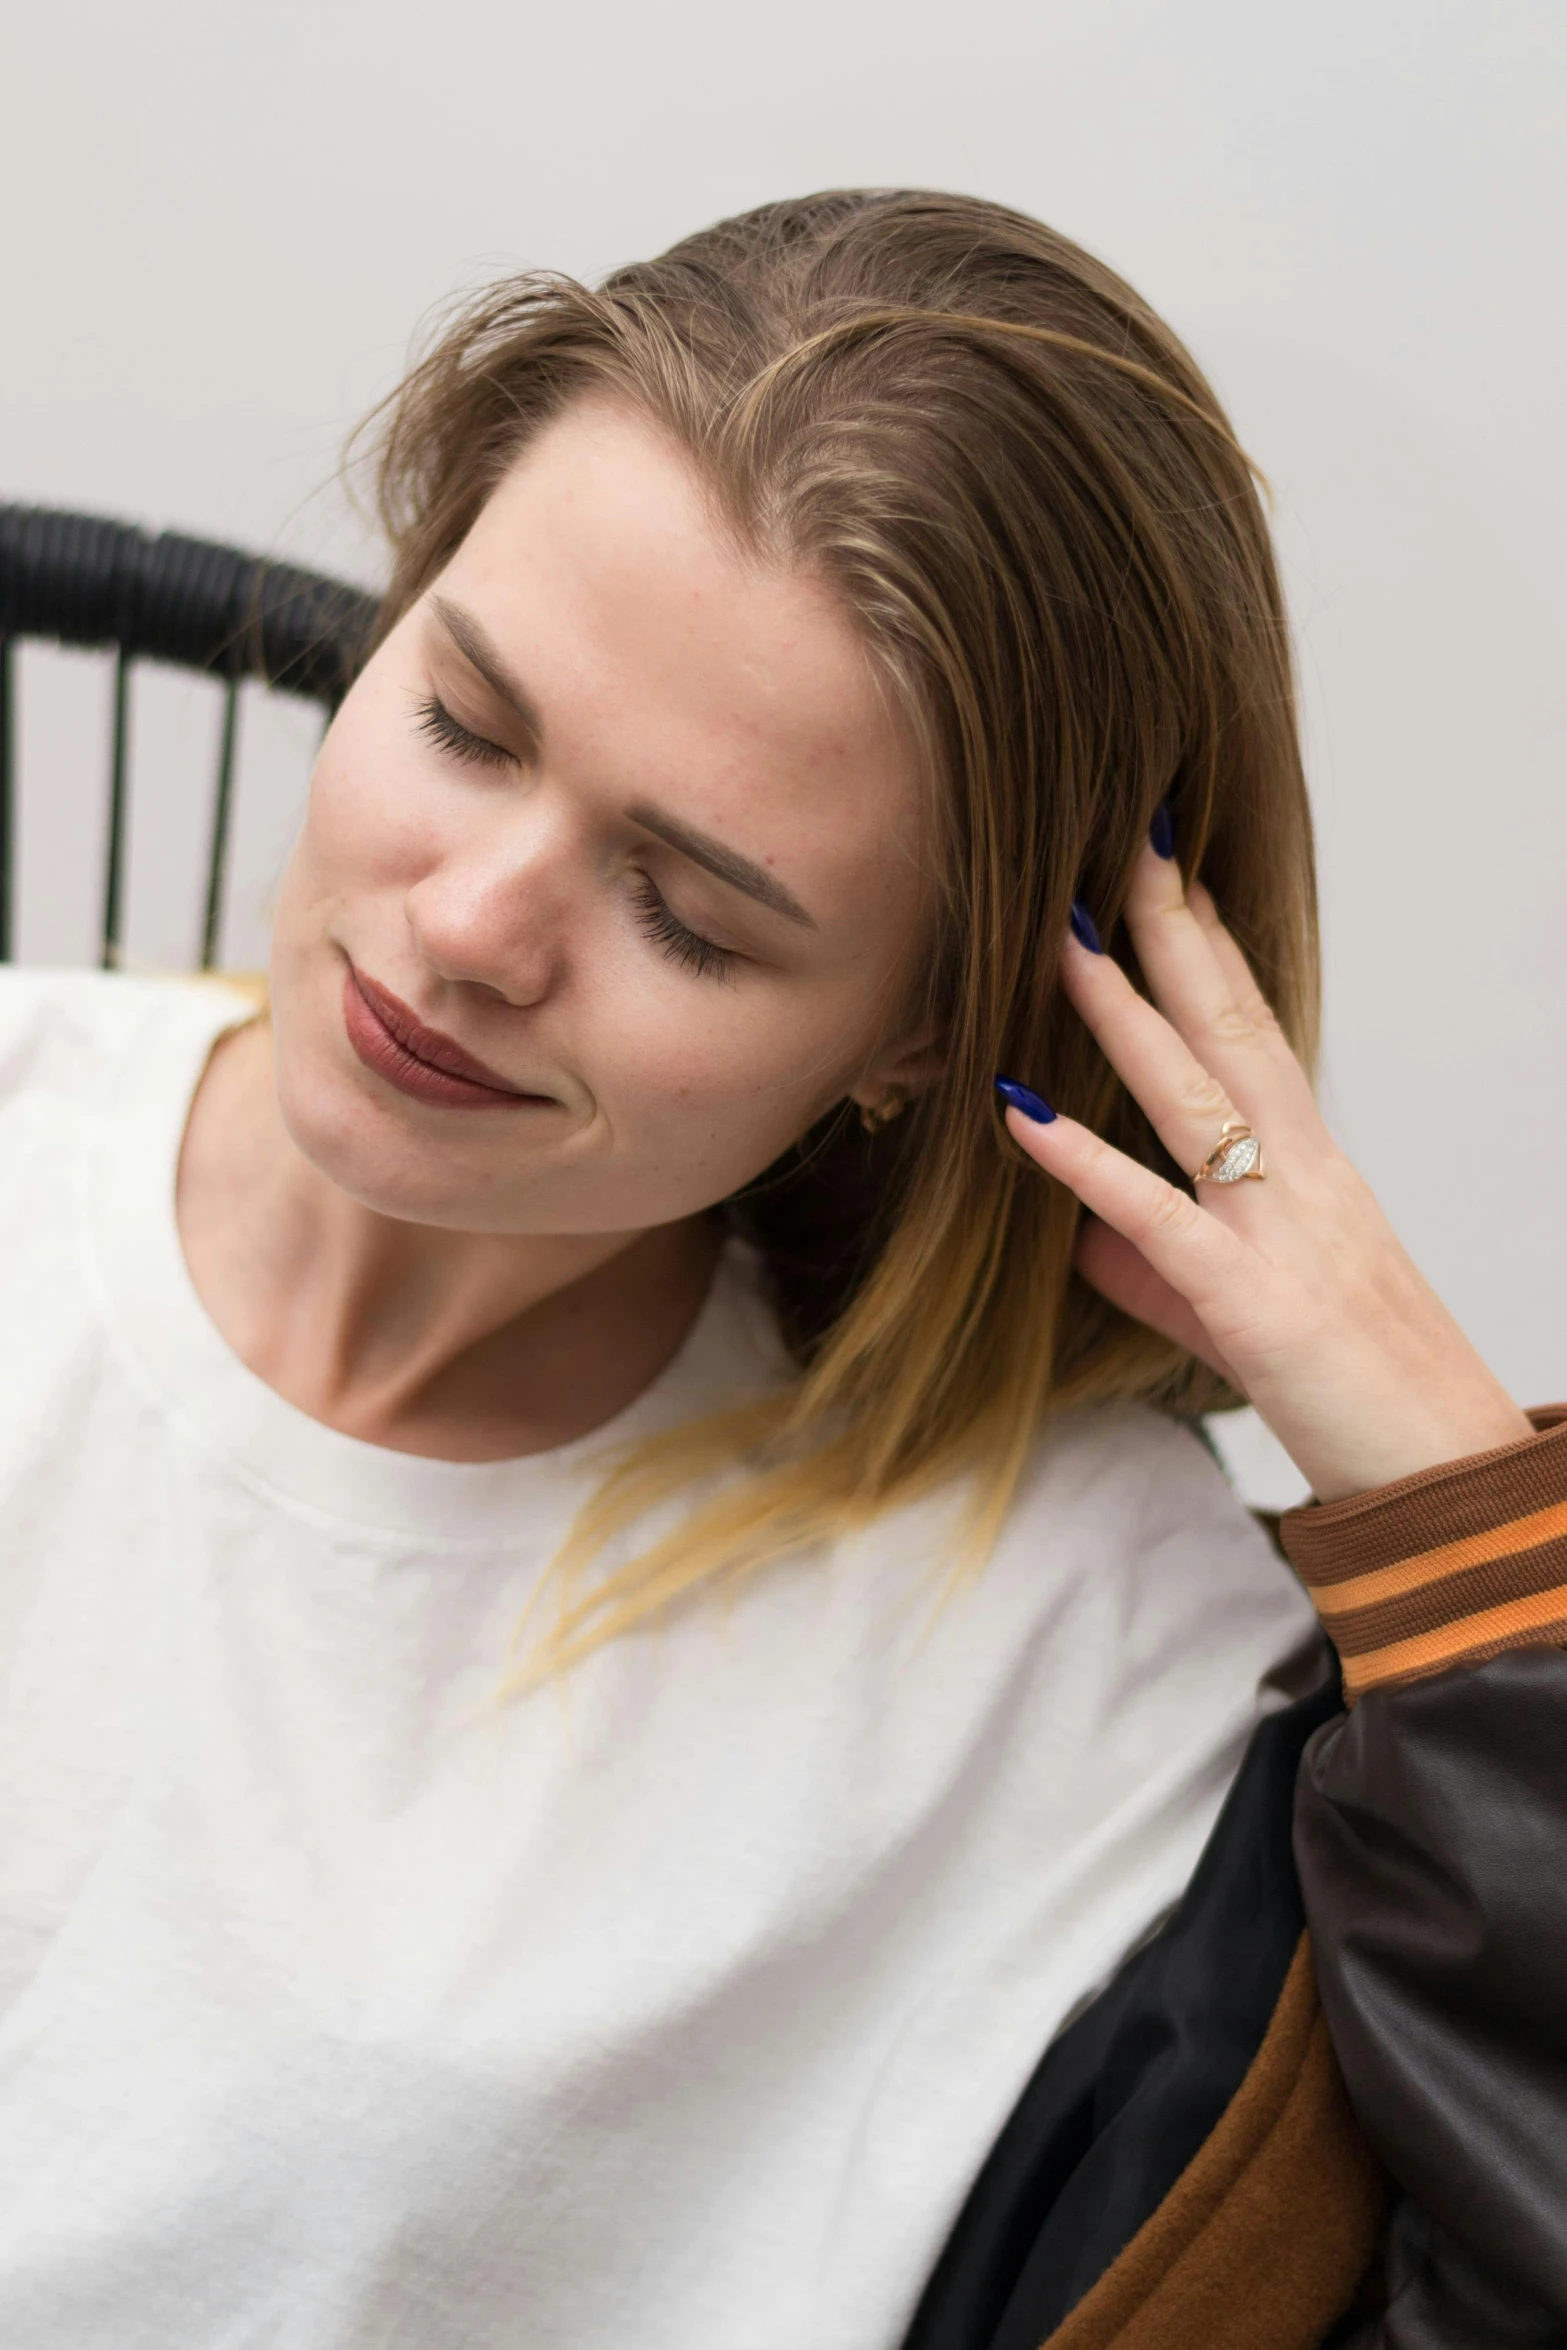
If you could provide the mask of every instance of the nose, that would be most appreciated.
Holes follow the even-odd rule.
[[[440,978],[487,988],[518,1008],[539,1003],[559,984],[564,965],[567,918],[578,862],[562,815],[551,810],[545,793],[536,789],[523,808],[511,810],[503,824],[488,824],[476,836],[456,845],[410,889],[406,902],[407,916],[420,957]]]

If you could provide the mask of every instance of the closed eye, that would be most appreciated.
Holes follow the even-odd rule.
[[[641,928],[677,966],[701,976],[724,976],[739,957],[689,927],[676,916],[648,875],[636,875],[633,896]],[[416,730],[449,756],[466,764],[493,766],[517,764],[512,753],[462,724],[433,692],[416,706]]]
[[[463,725],[433,692],[417,706],[415,729],[448,755],[464,763],[483,765],[513,765],[515,761],[512,753]]]
[[[739,957],[681,922],[647,874],[636,875],[633,894],[641,927],[678,966],[701,976],[724,977]]]

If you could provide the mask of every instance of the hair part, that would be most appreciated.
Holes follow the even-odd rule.
[[[1184,871],[1202,874],[1296,1051],[1313,1063],[1319,1003],[1314,868],[1283,600],[1253,471],[1210,388],[1175,336],[1110,269],[1041,224],[1000,206],[953,195],[846,190],[768,206],[716,225],[590,289],[556,274],[511,277],[461,305],[376,421],[377,506],[394,554],[382,635],[436,579],[534,433],[580,397],[608,394],[634,406],[683,450],[742,546],[829,583],[923,747],[934,782],[936,928],[925,984],[945,1066],[902,1119],[871,1138],[836,1111],[726,1209],[761,1253],[799,1375],[783,1394],[642,1445],[611,1467],[556,1564],[557,1614],[537,1661],[562,1665],[694,1589],[844,1532],[954,1476],[972,1480],[971,1558],[990,1547],[1043,1419],[1086,1402],[1143,1398],[1188,1415],[1234,1399],[1205,1365],[1110,1306],[1072,1271],[1079,1203],[1014,1149],[993,1104],[997,1069],[1040,1080],[1056,1105],[1173,1180],[1185,1179],[1061,992],[1059,959],[1075,894],[1137,978],[1120,918],[1131,867],[1160,801],[1170,802]],[[586,1571],[646,1511],[714,1475],[718,1485],[668,1532],[604,1574]]]

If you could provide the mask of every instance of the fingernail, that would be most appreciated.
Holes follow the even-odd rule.
[[[1175,841],[1172,821],[1167,802],[1162,800],[1150,821],[1149,834],[1150,842],[1157,855],[1166,861],[1173,860],[1175,853]]]
[[[1096,928],[1090,915],[1079,899],[1074,899],[1071,910],[1070,923],[1072,933],[1083,946],[1094,954],[1102,954],[1103,950]]]
[[[1043,1124],[1053,1122],[1057,1114],[1043,1098],[1025,1086],[1007,1077],[998,1075],[994,1080],[996,1089],[1008,1105],[1016,1108],[1032,1121]]]

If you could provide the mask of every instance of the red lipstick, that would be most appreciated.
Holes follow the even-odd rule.
[[[519,1089],[462,1047],[456,1040],[422,1022],[398,997],[358,972],[350,962],[344,981],[343,1014],[349,1044],[366,1067],[403,1093],[433,1106],[457,1108],[497,1108],[554,1103],[554,1098]]]

